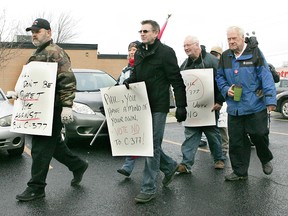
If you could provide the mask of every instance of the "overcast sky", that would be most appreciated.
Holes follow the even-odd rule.
[[[180,64],[186,57],[183,47],[184,38],[188,35],[194,35],[198,37],[201,44],[206,46],[208,52],[213,45],[221,45],[223,49],[227,49],[226,33],[227,26],[236,25],[241,26],[247,32],[255,31],[259,42],[259,46],[268,61],[278,67],[284,62],[288,62],[288,29],[287,6],[284,0],[270,1],[266,0],[262,1],[244,0],[240,1],[222,0],[204,0],[200,1],[186,0],[147,0],[143,1],[133,0],[108,0],[102,1],[84,0],[82,1],[60,0],[38,1],[26,0],[16,2],[9,0],[1,0],[1,7],[5,10],[8,21],[28,21],[38,17],[35,16],[44,11],[57,15],[64,12],[70,13],[72,17],[79,21],[76,32],[79,36],[70,43],[98,44],[98,51],[102,54],[126,54],[129,42],[140,39],[138,31],[141,27],[140,22],[145,19],[152,19],[158,22],[161,27],[164,23],[168,14],[172,14],[165,31],[162,37],[161,41],[170,46],[174,49],[177,55]]]

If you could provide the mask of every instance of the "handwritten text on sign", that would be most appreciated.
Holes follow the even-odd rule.
[[[150,107],[147,95],[145,83],[140,81],[140,83],[130,84],[130,90],[126,89],[125,85],[116,86],[108,88],[101,88],[101,94],[104,106],[106,116],[113,156],[153,156],[153,144],[152,121]]]
[[[28,65],[24,65],[15,87],[15,90],[18,94],[18,99],[14,101],[14,107],[12,119],[12,124],[11,131],[20,133],[29,134],[51,136],[52,132],[52,125],[54,104],[55,90],[56,77],[57,69],[57,63],[35,62],[30,62]]]
[[[182,76],[184,80],[186,87],[186,93],[188,106],[187,107],[187,118],[183,125],[188,127],[201,126],[216,125],[215,113],[210,111],[214,104],[214,83],[213,68],[209,69],[193,69],[181,71]]]

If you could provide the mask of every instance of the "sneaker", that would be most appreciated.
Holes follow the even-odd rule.
[[[177,172],[180,174],[191,174],[192,173],[191,170],[190,170],[185,166],[187,165],[181,164],[178,166]]]
[[[262,167],[263,171],[266,175],[270,175],[273,171],[273,167],[271,163],[272,162],[267,162],[266,164],[262,164]]]
[[[117,172],[127,177],[131,176],[130,175],[130,173],[129,173],[124,169],[118,169]]]
[[[44,197],[45,197],[45,193],[44,189],[40,188],[42,189],[34,189],[30,187],[27,187],[23,193],[17,195],[16,198],[17,200],[22,201],[29,201]]]
[[[202,147],[207,146],[207,142],[203,140],[201,140],[199,144],[199,147]]]
[[[173,170],[171,174],[167,175],[165,175],[164,179],[162,181],[163,185],[166,187],[171,183],[174,177],[176,172],[177,172],[179,166],[177,165],[175,169]]]
[[[221,160],[217,161],[214,163],[214,168],[217,169],[224,169],[225,165],[225,163]]]
[[[144,193],[140,193],[135,197],[135,201],[138,203],[146,203],[150,201],[154,198],[155,198],[155,194],[148,194]]]
[[[73,175],[74,177],[71,182],[71,186],[78,186],[82,179],[84,174],[88,167],[88,163],[85,161],[83,166],[78,169],[74,171],[73,170]]]
[[[240,176],[236,175],[234,172],[230,174],[225,176],[225,180],[228,181],[232,181],[243,180],[247,180],[248,178],[248,176]]]

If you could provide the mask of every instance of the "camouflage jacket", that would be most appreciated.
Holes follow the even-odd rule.
[[[49,62],[58,62],[57,77],[56,83],[55,100],[55,106],[72,107],[75,96],[76,84],[76,80],[71,68],[71,64],[70,59],[67,53],[60,47],[51,40],[36,49],[27,62],[27,64],[32,61]]]

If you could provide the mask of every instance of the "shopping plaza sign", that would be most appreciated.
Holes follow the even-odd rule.
[[[280,68],[276,68],[277,73],[281,76],[279,77],[288,77],[288,67],[282,67]]]

